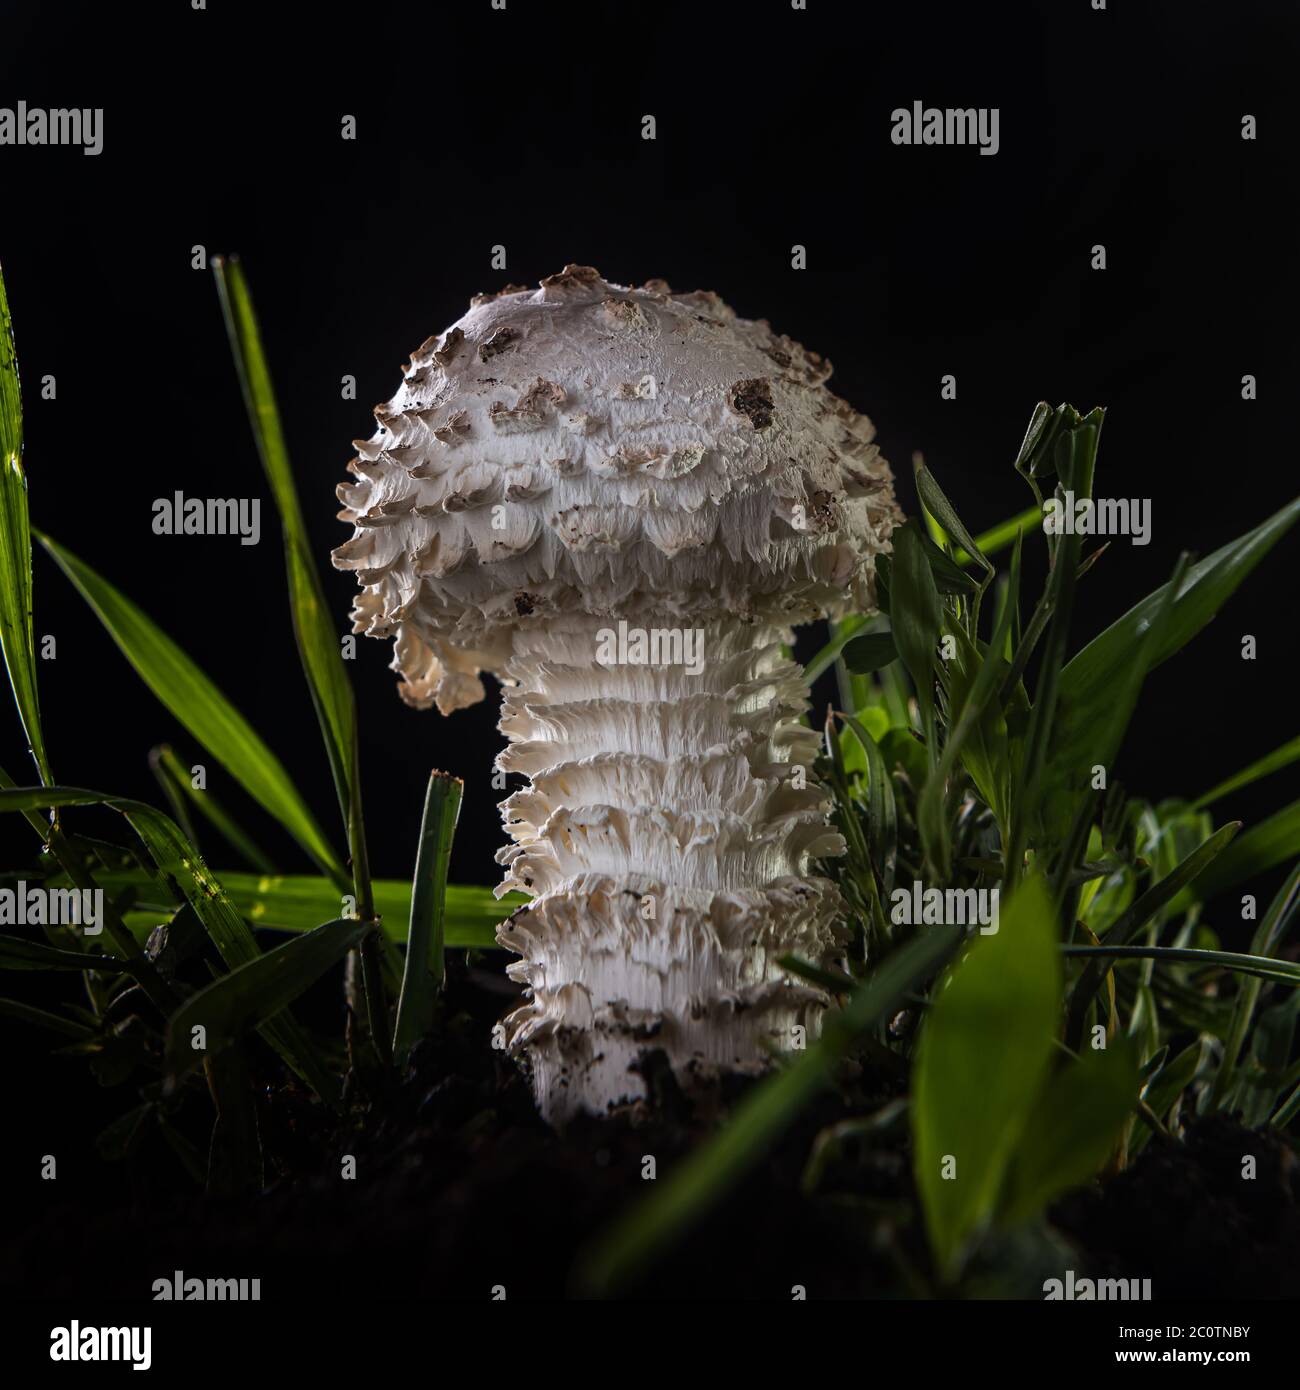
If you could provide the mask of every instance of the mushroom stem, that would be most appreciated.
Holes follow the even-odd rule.
[[[757,1071],[770,1061],[770,1049],[787,1050],[816,1035],[828,996],[789,977],[775,962],[787,951],[826,965],[839,954],[838,897],[830,881],[809,872],[813,858],[843,852],[843,840],[828,826],[829,794],[811,778],[818,736],[801,721],[809,700],[801,669],[781,653],[790,633],[731,617],[686,628],[689,618],[637,616],[633,624],[576,615],[515,631],[500,726],[508,741],[497,768],[527,776],[530,784],[501,804],[512,844],[497,855],[508,868],[499,893],[518,888],[535,896],[498,931],[499,943],[522,956],[509,973],[530,987],[529,1001],[505,1019],[505,1045],[527,1056],[542,1113],[559,1124],[581,1109],[598,1113],[647,1094],[636,1060],[646,1049],[662,1048],[681,1083],[694,1090],[724,1072]]]

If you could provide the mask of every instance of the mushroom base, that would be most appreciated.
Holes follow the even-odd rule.
[[[755,1072],[769,1065],[771,1050],[797,1049],[817,1033],[829,996],[788,975],[776,962],[788,952],[830,966],[842,957],[839,896],[830,881],[811,872],[814,859],[844,852],[842,838],[828,826],[829,794],[811,778],[819,737],[799,721],[809,702],[801,670],[781,653],[788,632],[727,616],[684,630],[681,618],[638,616],[625,619],[569,618],[516,632],[500,726],[509,743],[496,765],[530,780],[501,806],[512,844],[497,855],[508,871],[498,892],[520,889],[535,898],[500,926],[498,942],[523,957],[508,972],[528,987],[527,1002],[503,1021],[504,1046],[527,1058],[541,1112],[555,1124],[580,1111],[599,1113],[644,1099],[647,1089],[636,1064],[645,1050],[661,1049],[685,1089],[711,1084],[723,1072]]]

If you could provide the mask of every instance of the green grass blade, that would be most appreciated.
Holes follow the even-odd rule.
[[[195,806],[231,846],[243,856],[246,861],[263,874],[275,874],[275,868],[271,861],[252,841],[211,791],[198,792],[193,786],[190,774],[170,746],[163,745],[155,750],[160,780],[165,781],[183,802]],[[190,835],[191,839],[198,848],[197,837]]]
[[[847,1052],[856,1038],[884,1018],[909,991],[933,973],[956,946],[960,934],[952,927],[936,927],[928,930],[886,959],[840,1012],[826,1015],[823,1036],[805,1052],[752,1090],[721,1130],[654,1185],[652,1193],[635,1204],[581,1261],[579,1280],[586,1292],[608,1293],[631,1274],[644,1270],[652,1257],[684,1234],[690,1224],[762,1157],[801,1108],[825,1083],[832,1064]]]
[[[1086,958],[1145,959],[1168,964],[1188,963],[1222,968],[1294,986],[1300,986],[1300,964],[1246,954],[1194,948],[1147,946],[1113,946],[1105,944],[1098,946],[1067,946],[1062,948],[1065,955]]]
[[[61,1034],[79,1041],[84,1041],[95,1036],[95,1030],[78,1020],[35,1007],[22,1001],[0,997],[0,1015],[32,1026]]]
[[[1237,995],[1228,1037],[1225,1042],[1222,1059],[1211,1091],[1210,1108],[1218,1110],[1228,1092],[1262,987],[1262,981],[1256,976],[1244,982]],[[1251,952],[1252,956],[1273,957],[1300,902],[1300,863],[1292,871],[1272,902],[1252,937]]]
[[[168,1027],[166,1051],[170,1076],[177,1077],[222,1053],[252,1027],[268,1028],[283,1017],[283,1011],[354,947],[367,932],[373,930],[371,924],[348,919],[337,919],[321,926],[264,954],[260,953],[189,998],[173,1016]],[[192,1046],[193,1029],[200,1025],[206,1033],[206,1049],[198,1050]]]
[[[290,463],[270,374],[249,288],[238,258],[217,257],[213,262],[220,302],[256,444],[282,522],[292,621],[299,654],[322,732],[348,839],[358,916],[367,921],[375,920],[360,784],[355,700],[343,663],[339,639],[326,605]],[[364,1001],[365,1033],[381,1064],[391,1061],[387,998],[379,949],[383,938],[367,935],[360,948]],[[363,1015],[359,994],[349,985],[349,1006],[357,1018]]]
[[[1153,641],[1148,660],[1148,671],[1171,657],[1214,618],[1221,606],[1300,517],[1299,497],[1257,527],[1188,569],[1166,618]],[[1132,646],[1144,626],[1152,621],[1171,595],[1168,583],[1145,598],[1081,650],[1063,669],[1060,682],[1062,741],[1067,744],[1081,732],[1072,726],[1104,704],[1110,687],[1129,664]]]
[[[301,845],[320,867],[341,883],[346,882],[346,873],[283,765],[254,729],[182,648],[164,633],[140,608],[87,565],[49,537],[37,533],[40,541],[92,608],[120,650],[162,704]]]
[[[933,573],[926,557],[922,533],[909,524],[895,530],[893,534],[893,563],[891,569],[890,600],[891,630],[903,663],[915,686],[930,767],[934,768],[937,758],[933,677],[942,623],[942,608]]]
[[[404,1062],[415,1042],[432,1028],[435,996],[442,986],[444,975],[445,914],[449,861],[463,793],[462,780],[436,771],[430,776],[423,813],[413,882],[411,911],[405,965],[394,1034],[394,1054],[399,1063]]]
[[[1201,810],[1223,797],[1283,768],[1300,759],[1300,736],[1297,736],[1213,787],[1192,803],[1192,810]]]
[[[867,846],[872,866],[880,877],[882,897],[888,898],[893,889],[897,858],[898,816],[894,788],[878,744],[855,717],[846,714],[841,716],[862,746],[867,762]],[[855,815],[855,809],[850,803],[846,808],[846,815]]]
[[[2,269],[0,273],[0,645],[26,739],[43,783],[52,782],[39,713],[32,620],[32,568],[27,486],[23,464],[23,416],[14,334]]]
[[[1225,854],[1194,886],[1192,891],[1198,899],[1206,901],[1300,855],[1300,801],[1295,801],[1242,834],[1229,853]]]
[[[1044,770],[1042,792],[1042,818],[1050,841],[1060,841],[1092,789],[1093,769],[1100,767],[1113,779],[1117,759],[1155,652],[1170,622],[1190,561],[1185,552],[1178,560],[1169,583],[1161,590],[1162,598],[1149,617],[1140,618],[1127,650],[1124,665],[1116,670],[1105,687],[1091,693],[1092,704],[1086,706],[1078,695],[1059,694],[1059,715],[1049,733],[1047,762]],[[1063,546],[1060,555],[1069,553],[1068,547]],[[1062,692],[1066,675],[1061,674]]]
[[[345,823],[349,817],[352,800],[355,733],[354,697],[343,666],[339,638],[325,604],[322,586],[311,556],[310,542],[292,471],[249,287],[238,259],[216,258],[213,263],[221,306],[256,444],[282,522],[294,630],[309,688],[318,713]]]

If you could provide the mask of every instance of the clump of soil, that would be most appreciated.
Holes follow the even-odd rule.
[[[149,1299],[153,1281],[180,1271],[191,1277],[259,1277],[263,1297],[489,1297],[502,1285],[508,1298],[553,1298],[581,1290],[574,1273],[592,1239],[647,1188],[647,1158],[661,1180],[708,1127],[653,1053],[642,1061],[655,1104],[620,1117],[580,1121],[558,1136],[537,1117],[527,1083],[510,1061],[485,1044],[501,1006],[499,981],[456,965],[434,1036],[420,1044],[399,1087],[338,1123],[304,1091],[281,1084],[266,1091],[259,1109],[269,1188],[252,1198],[213,1198],[183,1187],[172,1152],[155,1136],[123,1167],[106,1165],[98,1184],[52,1184],[17,1213],[0,1258],[0,1286],[26,1297],[104,1293]],[[913,1184],[906,1119],[826,1151],[814,1195],[803,1192],[800,1182],[817,1134],[847,1117],[876,1112],[900,1090],[899,1076],[876,1075],[866,1062],[854,1065],[683,1239],[622,1292],[640,1298],[789,1298],[796,1284],[816,1298],[906,1297],[924,1291],[912,1271],[928,1268]],[[1059,1205],[1054,1224],[1078,1246],[1077,1273],[1152,1278],[1155,1295],[1295,1297],[1300,1279],[1300,1166],[1286,1142],[1216,1118],[1198,1123],[1183,1146],[1152,1145],[1107,1187],[1078,1194]],[[1013,1271],[1001,1286],[1034,1297],[1042,1285]],[[1240,1180],[1242,1153],[1258,1155],[1258,1180]],[[356,1177],[342,1176],[350,1156]]]

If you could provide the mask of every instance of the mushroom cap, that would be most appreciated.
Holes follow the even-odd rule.
[[[517,286],[475,298],[463,319],[413,352],[397,395],[374,411],[378,427],[348,467],[356,480],[337,489],[354,536],[332,554],[335,567],[354,570],[363,589],[352,613],[355,633],[396,638],[395,665],[407,703],[448,712],[483,698],[479,671],[502,672],[517,628],[576,613],[613,619],[645,614],[700,622],[739,615],[785,627],[873,604],[873,562],[898,518],[889,466],[878,451],[871,422],[825,388],[831,365],[763,322],[742,319],[712,292],[673,293],[662,280],[636,288],[608,284],[593,268],[570,265],[532,291]]]

